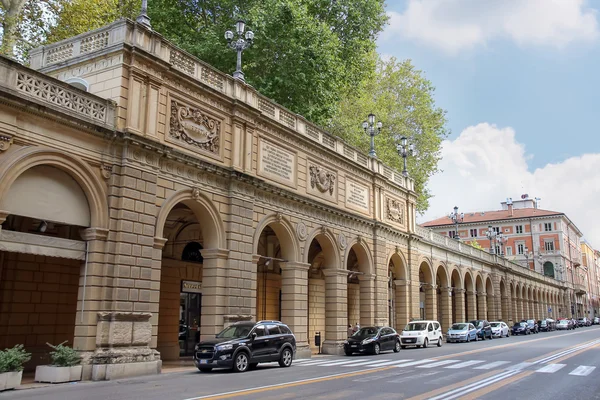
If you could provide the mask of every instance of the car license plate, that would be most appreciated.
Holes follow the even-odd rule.
[[[208,360],[202,359],[198,361],[200,362],[198,363],[203,364],[207,364],[208,362]]]
[[[358,346],[356,345],[351,345],[351,347],[355,348],[356,347]]]

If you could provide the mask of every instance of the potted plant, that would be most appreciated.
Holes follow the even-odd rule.
[[[82,373],[81,358],[77,351],[65,345],[66,341],[55,346],[47,343],[54,351],[50,351],[51,365],[36,366],[35,381],[38,382],[59,383],[77,381],[81,380]]]
[[[31,354],[25,351],[23,345],[17,345],[12,348],[0,352],[0,391],[17,388],[21,384],[23,365],[25,363],[31,359]]]

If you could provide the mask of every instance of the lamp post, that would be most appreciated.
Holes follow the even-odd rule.
[[[529,262],[528,264],[529,254],[528,247],[525,247],[524,249],[524,253],[526,260],[526,266],[529,270]]]
[[[151,28],[150,18],[148,17],[147,12],[147,8],[148,8],[147,4],[147,0],[142,0],[142,3],[140,13],[136,19],[136,22],[146,26],[146,27]]]
[[[455,226],[455,232],[454,239],[459,240],[460,240],[460,236],[458,232],[458,227],[459,221],[461,224],[464,220],[464,213],[458,213],[458,206],[454,206],[452,214],[451,212],[450,217],[451,218]]]
[[[241,60],[242,52],[253,44],[254,34],[253,32],[249,30],[244,33],[245,29],[245,21],[241,20],[236,21],[235,28],[236,26],[237,39],[234,40],[234,33],[229,30],[225,32],[225,38],[230,48],[237,52],[236,70],[233,74],[233,77],[244,81],[244,75],[242,71],[241,64]]]
[[[504,257],[504,246],[505,244],[508,240],[507,236],[506,238],[501,232],[496,234],[496,239],[499,245],[500,249],[500,256],[503,257]]]
[[[381,120],[375,123],[376,116],[374,114],[370,113],[368,116],[366,121],[363,121],[362,126],[366,134],[370,135],[370,147],[369,156],[376,157],[376,154],[374,144],[374,137],[380,134],[382,128],[382,124]]]
[[[497,234],[495,230],[493,229],[492,225],[488,225],[488,231],[486,232],[486,236],[490,242],[490,254],[496,254],[496,240]]]
[[[544,274],[543,263],[543,257],[541,253],[542,252],[538,252],[537,258],[540,264],[540,273],[543,274]]]
[[[406,177],[408,176],[407,165],[407,159],[408,155],[413,156],[415,152],[414,145],[412,144],[408,144],[408,140],[405,136],[400,138],[400,143],[396,145],[398,154],[403,158],[403,169],[402,174]]]

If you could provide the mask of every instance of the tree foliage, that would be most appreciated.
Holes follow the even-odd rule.
[[[387,164],[401,171],[403,160],[397,153],[396,146],[402,136],[407,137],[410,143],[414,144],[418,154],[407,158],[409,175],[415,180],[415,189],[418,195],[417,209],[421,212],[426,211],[431,195],[426,185],[430,177],[437,172],[442,140],[447,136],[445,111],[435,105],[433,94],[435,89],[429,80],[424,77],[422,71],[415,69],[410,60],[399,61],[393,57],[387,60],[379,59],[373,54],[376,61],[375,71],[356,89],[347,91],[339,106],[337,113],[331,121],[330,131],[367,153],[369,149],[369,139],[360,126],[369,113],[374,113],[383,124],[383,130],[375,139],[376,156]]]
[[[467,242],[467,244],[475,248],[480,250],[484,250],[484,248],[478,243],[476,239],[471,240],[473,241]]]

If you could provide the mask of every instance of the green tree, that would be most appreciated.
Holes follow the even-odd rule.
[[[425,78],[422,71],[415,69],[410,60],[402,61],[392,58],[385,60],[378,58],[376,54],[371,54],[376,66],[375,71],[371,74],[354,90],[348,90],[340,103],[336,114],[329,125],[330,131],[365,152],[369,151],[369,139],[360,126],[369,113],[374,113],[383,124],[382,132],[375,140],[375,146],[378,158],[387,164],[401,171],[403,160],[398,156],[396,146],[402,136],[407,137],[410,142],[414,144],[417,151],[417,155],[408,158],[408,172],[415,181],[415,189],[418,195],[417,210],[422,212],[427,209],[431,195],[427,187],[427,183],[430,177],[437,172],[442,140],[449,134],[446,125],[446,111],[436,106],[433,95],[435,90],[430,81]]]
[[[467,244],[475,248],[480,250],[484,250],[484,248],[478,243],[476,239],[471,240],[473,241],[467,242]]]

